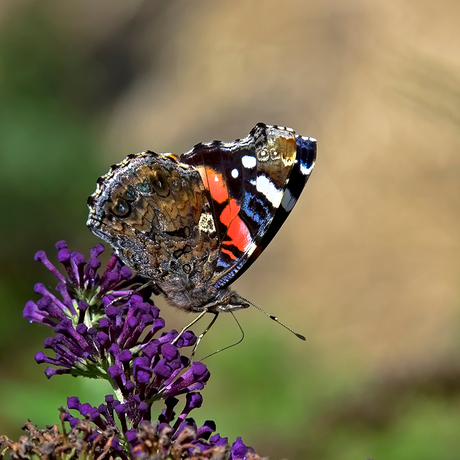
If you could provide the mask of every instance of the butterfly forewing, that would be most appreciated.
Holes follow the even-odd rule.
[[[234,280],[240,270],[251,264],[260,253],[260,244],[269,230],[283,199],[290,175],[296,165],[297,147],[295,133],[291,129],[265,125],[260,123],[251,132],[247,138],[231,144],[216,142],[208,144],[199,144],[181,157],[181,161],[194,166],[201,174],[205,188],[208,190],[216,224],[219,229],[220,253],[217,260],[216,270],[212,280],[214,290],[221,288]]]
[[[308,137],[296,136],[297,150],[295,163],[293,167],[287,184],[284,190],[280,207],[276,211],[273,220],[261,239],[256,248],[245,262],[243,266],[235,275],[232,279],[232,283],[243,274],[253,263],[268,245],[281,227],[296,203],[313,169],[316,158],[316,140]]]

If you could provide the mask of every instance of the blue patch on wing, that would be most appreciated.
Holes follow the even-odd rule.
[[[309,175],[314,165],[316,158],[316,140],[309,137],[305,137],[298,135],[296,138],[297,150],[297,154],[296,161],[300,161],[300,172],[304,175]]]

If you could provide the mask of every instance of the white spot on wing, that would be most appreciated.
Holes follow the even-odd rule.
[[[257,191],[263,194],[272,204],[275,208],[279,207],[283,194],[282,190],[278,189],[274,184],[267,176],[263,175],[259,175],[256,181],[251,181],[252,184],[256,186]]]
[[[239,176],[239,172],[238,169],[234,168],[231,172],[231,174],[233,178],[237,178]]]
[[[210,213],[202,213],[199,220],[198,225],[199,230],[206,233],[212,233],[216,231],[214,223],[214,219]]]
[[[301,161],[300,166],[300,171],[304,176],[308,176],[311,174],[314,164],[312,164],[308,169]]]
[[[256,166],[257,162],[255,157],[253,156],[246,155],[242,157],[242,163],[245,168],[253,168]]]

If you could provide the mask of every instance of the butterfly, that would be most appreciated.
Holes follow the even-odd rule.
[[[179,156],[148,151],[129,155],[98,180],[96,192],[88,198],[89,214],[87,224],[93,233],[111,245],[118,256],[124,263],[150,282],[155,292],[163,294],[171,305],[180,309],[201,313],[210,312],[215,314],[250,307],[250,303],[228,287],[248,269],[274,237],[295,205],[314,167],[316,156],[316,139],[298,135],[290,128],[258,123],[245,138],[228,143],[217,141],[197,144],[189,151]]]

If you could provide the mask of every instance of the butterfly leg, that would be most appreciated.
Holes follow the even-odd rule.
[[[201,319],[201,318],[209,311],[205,309],[195,318],[181,330],[181,332],[175,337],[171,343],[172,345],[176,345],[175,344],[184,333],[184,332]],[[194,348],[193,350],[195,350],[196,344]]]
[[[205,335],[211,328],[217,319],[219,313],[213,311],[209,313],[213,313],[214,317],[211,321],[207,327],[198,337],[191,354],[191,360],[193,361],[194,356],[200,342]]]
[[[127,294],[122,294],[121,296],[117,297],[108,304],[106,308],[118,301],[125,298],[128,300],[134,295],[138,293],[144,289],[149,286],[153,288],[154,293],[156,293],[155,290],[156,285],[154,284],[152,280],[149,280],[149,281],[140,286],[136,288],[131,292]],[[112,294],[114,295],[118,295],[117,291],[113,291]]]

